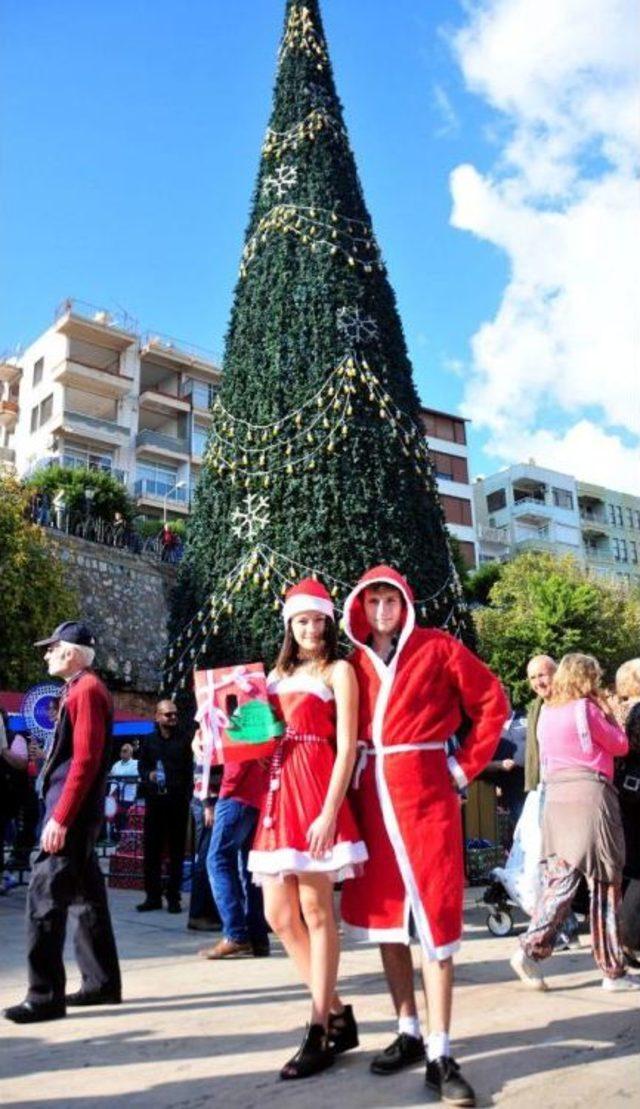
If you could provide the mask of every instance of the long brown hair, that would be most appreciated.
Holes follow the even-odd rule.
[[[276,670],[282,674],[288,675],[292,673],[300,662],[299,653],[299,648],[292,631],[290,618],[287,622],[283,643],[276,661]],[[338,644],[336,624],[329,616],[324,617],[323,649],[318,661],[325,666],[334,662],[338,657]]]

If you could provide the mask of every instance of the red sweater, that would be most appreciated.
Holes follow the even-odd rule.
[[[110,723],[112,715],[112,702],[110,694],[97,676],[90,671],[83,671],[79,677],[72,680],[67,689],[63,712],[67,714],[72,734],[71,762],[59,797],[52,812],[53,818],[67,828],[71,825],[89,794],[104,764],[107,745],[110,741]]]

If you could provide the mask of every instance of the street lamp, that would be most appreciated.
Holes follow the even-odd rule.
[[[181,488],[186,487],[186,483],[184,480],[178,482],[165,493],[163,501],[163,524],[167,524],[167,502],[172,493]]]

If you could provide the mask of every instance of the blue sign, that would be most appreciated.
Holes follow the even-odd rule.
[[[46,746],[51,742],[55,729],[59,701],[64,683],[60,682],[43,682],[29,688],[24,696],[21,707],[21,714],[26,728],[31,734],[33,738]]]

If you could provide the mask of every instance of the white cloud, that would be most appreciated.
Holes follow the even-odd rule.
[[[441,118],[441,123],[435,133],[437,137],[446,137],[455,134],[459,131],[460,124],[458,116],[448,95],[444,88],[440,85],[436,83],[433,90],[433,97],[435,106]]]
[[[453,43],[467,85],[498,111],[507,126],[494,170],[483,177],[472,165],[458,166],[451,175],[452,225],[497,245],[509,257],[510,275],[494,320],[484,322],[471,340],[472,362],[464,400],[465,414],[490,433],[489,451],[508,463],[534,454],[538,461],[596,480],[640,491],[637,453],[620,436],[620,430],[640,437],[639,325],[640,223],[636,169],[640,99],[640,55],[633,0],[485,0],[470,5],[467,23]]]

